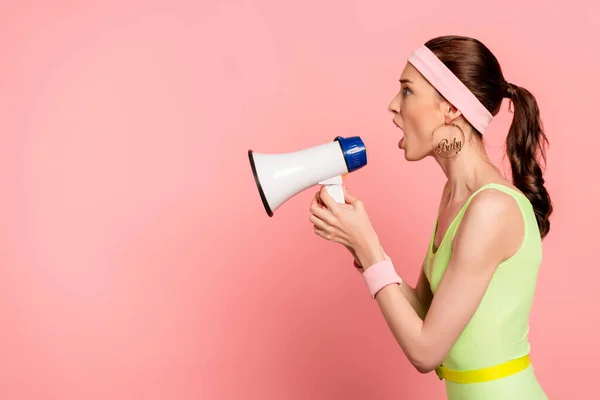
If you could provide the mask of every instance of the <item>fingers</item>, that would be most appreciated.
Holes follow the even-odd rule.
[[[340,205],[329,195],[325,186],[324,186],[320,189],[319,193],[320,197],[321,200],[324,204],[333,214],[337,214]]]
[[[324,204],[320,196],[320,190],[316,192],[314,199],[316,199],[316,200],[319,204],[324,205]]]
[[[335,218],[327,208],[323,205],[319,203],[319,193],[317,193],[311,202],[309,220],[315,227],[319,232],[315,233],[322,233],[323,238],[324,236],[332,234],[335,229],[334,224]]]
[[[316,233],[328,240],[333,241],[340,242],[344,241],[344,235],[334,226],[319,218],[315,215],[311,214],[309,218],[310,221],[313,225]]]
[[[333,233],[334,229],[334,227],[333,226],[328,224],[324,221],[313,214],[311,214],[309,218],[310,222],[318,229],[326,233]]]
[[[330,225],[334,225],[335,221],[335,218],[331,212],[323,205],[318,202],[317,194],[311,203],[310,210],[311,214],[313,214],[321,220],[329,224]]]
[[[308,219],[314,224],[314,232],[318,235],[330,241],[348,245],[347,235],[339,229],[340,206],[345,206],[337,203],[330,195],[324,186],[315,195],[311,201],[310,210],[311,214]]]
[[[319,226],[315,224],[313,227],[315,233],[319,236],[329,241],[335,242],[348,246],[348,241],[343,238],[339,236],[335,229],[327,228],[323,229]]]
[[[344,192],[344,196],[346,200],[347,203],[353,205],[361,204],[361,201],[350,193],[349,193],[348,189],[344,186],[343,188]]]
[[[331,240],[332,236],[331,234],[320,228],[316,225],[314,225],[313,228],[314,232],[319,236],[327,240]]]

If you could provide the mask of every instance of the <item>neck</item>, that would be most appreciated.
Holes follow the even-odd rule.
[[[436,160],[442,169],[448,180],[448,188],[450,191],[450,200],[462,201],[468,197],[474,191],[488,181],[490,177],[498,174],[498,170],[489,159],[481,142],[469,136],[470,138],[468,145],[464,147],[458,155],[449,159],[436,156]]]

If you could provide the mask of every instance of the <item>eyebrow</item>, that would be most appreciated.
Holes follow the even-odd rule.
[[[400,79],[399,82],[402,83],[413,83],[413,82],[407,79]]]

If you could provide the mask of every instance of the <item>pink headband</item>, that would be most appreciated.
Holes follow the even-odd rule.
[[[455,106],[477,131],[483,134],[492,118],[491,114],[474,95],[437,57],[430,49],[423,45],[414,51],[408,60],[430,83],[434,87],[439,91],[442,96]]]

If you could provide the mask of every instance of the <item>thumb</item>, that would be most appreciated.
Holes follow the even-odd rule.
[[[338,210],[338,204],[331,196],[328,192],[326,186],[322,186],[319,192],[319,194],[320,198],[323,203],[330,211],[335,212]]]
[[[344,192],[344,196],[346,200],[347,203],[353,205],[360,201],[359,200],[349,192],[346,186],[343,187]]]

